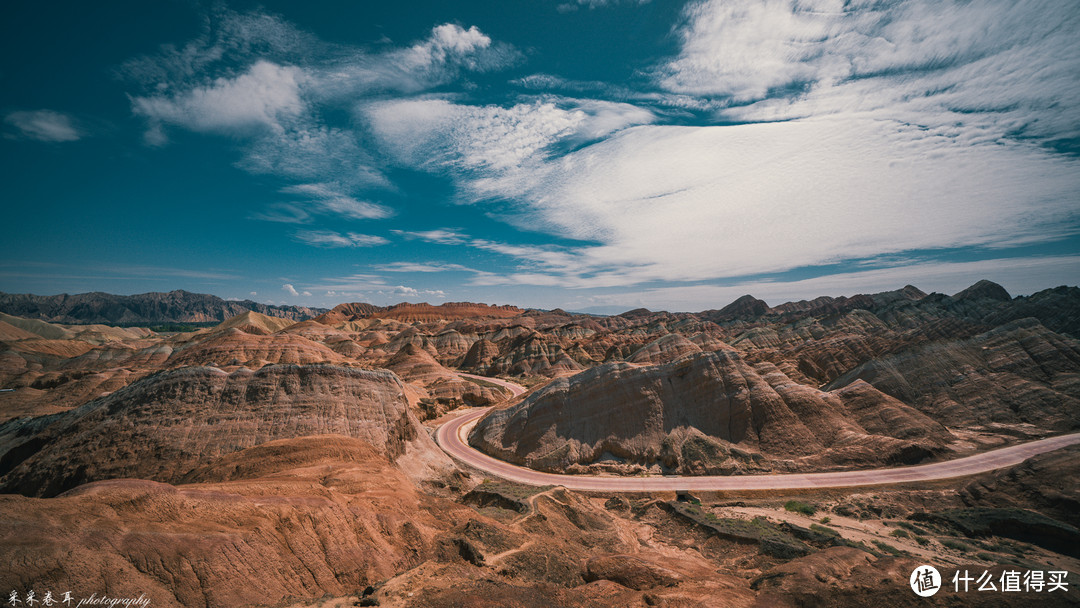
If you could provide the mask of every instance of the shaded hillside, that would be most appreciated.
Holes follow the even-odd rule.
[[[690,355],[662,365],[638,367],[623,363],[606,364],[570,378],[558,379],[511,408],[494,412],[479,422],[469,438],[471,444],[496,457],[543,470],[563,471],[574,465],[590,465],[606,460],[646,466],[660,464],[667,470],[688,474],[749,472],[771,470],[817,470],[856,465],[863,466],[919,460],[943,449],[953,438],[939,423],[862,382],[838,391],[825,392],[793,382],[772,364],[751,365],[734,350]]]
[[[222,321],[251,310],[267,316],[301,321],[326,312],[322,309],[294,306],[267,305],[248,300],[228,301],[212,295],[179,290],[166,293],[155,292],[125,296],[96,292],[72,295],[64,294],[50,296],[0,293],[0,311],[12,315],[56,323],[85,324],[95,323],[121,325],[194,322],[201,323]]]
[[[869,382],[881,390],[930,414],[943,423],[951,426],[1002,423],[1026,423],[1042,428],[1066,431],[1080,427],[1080,341],[1052,332],[1032,317],[1012,322],[967,339],[927,344],[868,361],[840,377],[828,387],[841,387],[857,380]]]

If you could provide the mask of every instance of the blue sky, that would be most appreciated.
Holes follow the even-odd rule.
[[[894,289],[908,283],[949,294],[986,277],[1018,294],[1078,282],[1080,270],[1080,4],[1056,1],[746,1],[532,0],[525,2],[121,3],[6,3],[0,26],[0,193],[7,227],[0,245],[0,291],[46,294],[97,291],[128,293],[182,289],[265,302],[329,306],[345,301],[475,301],[602,312],[639,308],[678,310],[715,309],[748,292],[769,302]]]

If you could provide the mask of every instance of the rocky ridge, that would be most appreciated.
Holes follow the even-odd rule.
[[[98,292],[71,295],[63,294],[50,296],[0,293],[0,311],[11,315],[57,323],[82,324],[146,324],[223,321],[250,310],[269,316],[299,321],[316,316],[325,311],[309,307],[266,305],[248,300],[238,301],[224,300],[216,296],[178,290],[166,293],[155,292],[125,296]]]

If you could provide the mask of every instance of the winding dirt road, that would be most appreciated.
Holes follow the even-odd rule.
[[[451,457],[491,475],[521,484],[562,486],[574,490],[616,492],[638,492],[683,490],[710,491],[780,490],[862,486],[931,481],[972,475],[1018,464],[1030,457],[1080,443],[1080,433],[1058,436],[994,450],[958,459],[930,464],[886,469],[822,473],[737,476],[673,476],[631,477],[568,475],[545,473],[507,463],[488,456],[466,444],[468,432],[491,408],[478,408],[460,417],[445,423],[436,430],[436,441]],[[473,377],[504,386],[518,395],[524,392],[524,388],[505,381],[484,377]]]

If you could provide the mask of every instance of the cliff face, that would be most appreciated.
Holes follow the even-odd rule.
[[[687,473],[817,469],[900,461],[942,450],[952,437],[946,429],[928,417],[862,382],[843,391],[825,392],[794,382],[772,363],[752,365],[734,351],[694,354],[666,364],[640,367],[625,363],[609,363],[569,378],[558,379],[512,408],[494,412],[476,425],[469,443],[497,457],[539,469],[562,471],[574,465],[589,465],[606,460],[649,466],[658,463],[671,470]]]
[[[71,411],[47,418],[10,422],[0,427],[0,451],[5,453],[0,469],[4,473],[0,490],[34,496],[52,496],[90,481],[131,477],[175,484],[197,468],[231,453],[275,440],[312,435],[334,434],[361,440],[394,462],[408,455],[411,459],[449,468],[450,464],[409,411],[402,383],[391,373],[318,365],[314,366],[269,366],[255,372],[242,368],[230,374],[208,367],[184,368],[155,375]]]

